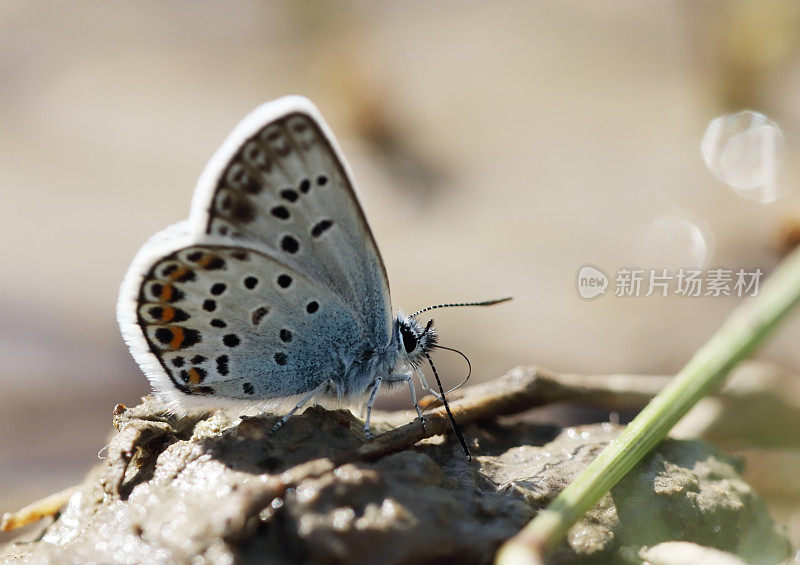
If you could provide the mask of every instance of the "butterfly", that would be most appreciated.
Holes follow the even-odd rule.
[[[450,414],[440,381],[438,392],[430,388],[420,367],[438,343],[432,319],[423,325],[416,316],[431,309],[448,306],[497,304],[507,299],[429,307],[409,316],[400,312],[392,318],[388,281],[382,259],[353,187],[352,174],[333,135],[314,105],[304,97],[288,96],[259,106],[239,123],[206,166],[195,189],[189,218],[151,237],[137,253],[123,281],[117,306],[117,317],[124,340],[157,394],[175,414],[224,408],[247,411],[293,406],[275,425],[273,432],[313,397],[347,403],[366,400],[365,436],[371,438],[369,422],[374,401],[381,386],[406,383],[422,425],[424,421],[416,397],[412,375],[416,371],[422,387],[442,400]],[[451,415],[451,420],[464,449],[468,451]]]

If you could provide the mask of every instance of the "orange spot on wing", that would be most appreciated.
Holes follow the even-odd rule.
[[[202,267],[206,267],[214,258],[214,256],[210,254],[207,253],[202,256],[198,262],[198,265]]]
[[[187,273],[188,269],[184,266],[181,266],[175,270],[169,275],[169,279],[173,281],[178,280],[183,277]]]
[[[173,287],[170,283],[165,283],[162,287],[160,297],[160,301],[165,302],[169,301],[172,297],[173,293]]]
[[[195,385],[200,383],[200,375],[196,369],[195,368],[191,368],[188,372],[189,377],[189,381],[190,383]]]
[[[174,326],[170,328],[172,332],[173,338],[170,343],[170,347],[174,350],[180,348],[180,347],[184,340],[184,332],[182,328],[178,326]]]
[[[175,308],[168,306],[164,306],[162,312],[160,320],[164,322],[169,322],[174,318],[175,314]]]

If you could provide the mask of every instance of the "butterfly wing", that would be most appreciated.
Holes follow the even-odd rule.
[[[304,97],[290,96],[260,106],[241,122],[214,156],[201,177],[193,200],[191,218],[192,228],[198,233],[234,238],[266,252],[300,273],[332,290],[353,309],[379,342],[389,342],[391,322],[389,290],[385,269],[376,244],[353,188],[352,175],[331,132],[314,105]]]
[[[156,235],[139,251],[124,281],[118,305],[118,318],[126,341],[156,390],[171,401],[173,408],[210,407],[231,401],[250,404],[306,392],[346,369],[348,364],[388,345],[391,325],[388,285],[381,258],[352,187],[351,176],[332,135],[311,102],[299,97],[289,97],[261,106],[241,122],[206,167],[196,189],[189,220]]]
[[[194,404],[215,404],[215,398],[256,404],[261,401],[292,396],[309,391],[346,370],[345,359],[354,359],[368,338],[352,334],[359,326],[355,313],[332,292],[262,253],[251,249],[206,243],[188,245],[162,255],[141,278],[133,327],[134,342],[143,346],[138,353],[148,356],[148,373],[156,389],[178,405],[186,404],[184,396],[196,397]]]

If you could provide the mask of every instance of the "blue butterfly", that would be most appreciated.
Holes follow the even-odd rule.
[[[365,436],[370,437],[369,422],[375,397],[381,386],[407,382],[415,408],[424,426],[411,375],[416,372],[424,389],[446,402],[440,382],[438,392],[429,387],[420,368],[438,343],[432,320],[424,324],[416,318],[422,312],[392,317],[388,282],[383,262],[353,188],[352,175],[333,136],[315,106],[305,98],[291,95],[260,106],[239,124],[206,166],[195,190],[189,219],[154,235],[137,254],[123,282],[116,312],[124,339],[157,394],[176,414],[224,407],[244,412],[293,407],[276,425],[273,431],[312,398],[346,404],[366,400]],[[457,305],[492,305],[506,299]],[[466,443],[455,428],[466,452]]]

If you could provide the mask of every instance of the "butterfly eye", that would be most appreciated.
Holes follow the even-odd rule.
[[[404,326],[401,326],[400,330],[404,348],[407,353],[411,353],[415,349],[417,345],[417,340],[416,336],[412,333],[410,329]]]

